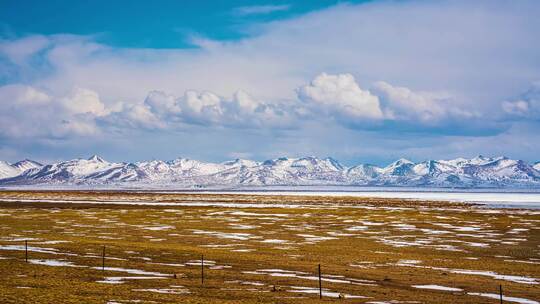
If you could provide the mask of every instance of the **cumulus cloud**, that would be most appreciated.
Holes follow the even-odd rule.
[[[456,105],[449,93],[439,93],[418,91],[412,91],[410,88],[394,86],[384,81],[375,82],[374,91],[384,102],[388,118],[399,120],[419,120],[420,122],[433,124],[450,119],[468,119],[480,116],[480,114]]]
[[[99,100],[97,93],[90,90],[77,88],[71,95],[61,98],[54,97],[48,93],[30,86],[22,85],[7,85],[0,87],[0,136],[10,138],[26,138],[30,137],[59,138],[70,136],[84,136],[97,134],[99,130],[96,124],[96,118],[103,115],[106,111],[103,105]]]
[[[122,104],[119,111],[111,113],[111,114],[103,119],[104,122],[110,125],[114,125],[119,127],[140,128],[149,130],[158,129],[165,129],[167,126],[166,122],[162,120],[159,116],[152,112],[151,108],[145,104]]]
[[[176,100],[176,97],[170,94],[166,94],[165,92],[159,91],[151,91],[147,96],[144,102],[153,112],[160,116],[163,116],[180,114],[182,110]]]
[[[428,92],[417,92],[405,87],[396,87],[384,82],[375,83],[373,93],[360,87],[352,74],[333,74],[321,73],[310,82],[296,89],[297,97],[283,102],[259,100],[241,89],[228,98],[206,91],[189,90],[179,97],[160,91],[151,91],[142,103],[135,106],[126,105],[112,116],[132,127],[141,126],[148,128],[181,128],[188,125],[253,128],[275,128],[279,129],[297,127],[308,121],[322,122],[330,118],[336,123],[347,127],[375,129],[380,126],[380,122],[391,121],[396,123],[405,122],[410,125],[436,125],[480,116],[470,109],[453,105],[451,95]]]
[[[90,89],[75,87],[66,96],[55,96],[48,92],[29,86],[18,84],[0,87],[0,137],[13,138],[29,137],[58,138],[69,136],[84,136],[100,134],[102,130],[110,127],[153,130],[158,129],[182,129],[189,125],[198,125],[208,127],[255,128],[270,128],[283,129],[292,128],[297,122],[296,105],[279,102],[264,102],[239,89],[229,99],[211,92],[189,90],[179,97],[160,91],[151,91],[143,101],[139,103],[116,102],[111,107],[102,102],[98,93]]]
[[[49,136],[53,138],[71,135],[92,135],[110,127],[129,129],[164,130],[182,130],[193,124],[209,128],[280,129],[297,129],[308,123],[318,123],[325,122],[330,118],[336,124],[355,129],[377,129],[384,122],[405,123],[419,126],[435,124],[474,117],[474,112],[453,106],[448,102],[449,96],[425,92],[416,92],[404,87],[395,87],[385,82],[375,82],[373,93],[361,88],[352,74],[333,74],[321,73],[310,82],[297,88],[295,98],[283,100],[262,100],[253,96],[242,90],[237,91],[229,97],[224,97],[209,91],[188,90],[178,97],[173,94],[155,90],[149,92],[144,100],[136,103],[115,101],[105,105],[96,91],[76,86],[64,96],[55,96],[30,86],[20,85],[11,85],[0,88],[0,97],[3,101],[5,123],[11,126],[4,129],[4,136],[14,137],[21,136]],[[33,129],[33,124],[39,124],[41,128]]]
[[[384,115],[381,109],[378,97],[373,95],[368,91],[360,88],[354,78],[351,74],[345,74],[331,75],[323,73],[315,78],[310,84],[302,86],[297,90],[299,99],[303,101],[307,107],[317,112],[321,112],[327,115],[337,116],[335,118],[345,117],[349,119],[383,119]]]
[[[206,91],[200,92],[192,90],[188,90],[182,96],[178,97],[159,91],[153,91],[149,93],[144,102],[143,106],[162,121],[169,124],[175,125],[175,123],[192,124],[211,126],[212,125],[220,126],[237,127],[260,128],[264,127],[289,128],[295,123],[295,109],[286,104],[275,102],[264,102],[255,98],[247,93],[241,90],[234,93],[231,98],[225,98],[211,92]]]
[[[71,94],[61,99],[61,103],[62,103],[66,110],[73,114],[89,114],[94,115],[97,117],[106,115],[109,111],[105,107],[105,106],[101,101],[97,92],[88,89],[78,88],[74,88]]]
[[[337,122],[356,127],[366,127],[373,129],[376,122],[389,121],[396,123],[404,122],[409,125],[426,126],[439,125],[457,120],[477,118],[482,115],[469,107],[461,106],[456,102],[451,94],[425,91],[414,91],[409,88],[394,86],[382,80],[374,83],[371,91],[362,89],[355,79],[351,74],[331,74],[321,73],[309,84],[297,88],[298,97],[304,107],[315,115],[315,119],[320,119],[324,117],[333,117]]]

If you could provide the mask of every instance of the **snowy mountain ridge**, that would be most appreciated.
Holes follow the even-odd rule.
[[[416,163],[402,158],[384,167],[364,164],[348,167],[331,158],[304,157],[300,158],[288,158],[284,157],[261,162],[239,159],[218,163],[212,163],[182,158],[167,161],[155,160],[132,163],[124,162],[109,162],[95,155],[87,159],[76,159],[44,165],[30,160],[25,160],[12,164],[0,160],[0,185],[108,185],[131,186],[146,185],[180,187],[201,187],[224,186],[228,187],[247,186],[321,186],[325,185],[340,186],[386,186],[478,188],[482,187],[501,188],[540,188],[540,163],[530,164],[520,160],[514,160],[504,157],[493,158],[480,156],[470,159],[460,158],[449,160],[430,160]]]

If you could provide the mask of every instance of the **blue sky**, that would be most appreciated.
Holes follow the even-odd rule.
[[[416,160],[472,157],[478,154],[507,156],[532,161],[540,160],[540,80],[539,1],[162,1],[152,4],[146,1],[0,1],[0,159],[11,161],[26,158],[48,161],[99,154],[110,160],[172,159],[180,156],[211,161],[221,161],[236,157],[261,160],[283,156],[331,156],[350,164],[361,162],[384,164],[400,157]]]
[[[203,1],[187,0],[183,1],[163,0],[156,3],[145,1],[129,1],[125,0],[111,1],[98,0],[94,1],[2,1],[0,15],[2,30],[4,35],[15,37],[27,34],[39,34],[48,35],[62,33],[81,35],[97,35],[96,40],[109,45],[119,47],[148,48],[184,48],[192,46],[186,38],[187,35],[201,35],[210,39],[223,40],[232,40],[248,37],[250,33],[246,30],[251,24],[295,17],[311,11],[327,8],[340,2],[333,0],[315,1],[311,0],[297,1],[229,1],[223,0]]]

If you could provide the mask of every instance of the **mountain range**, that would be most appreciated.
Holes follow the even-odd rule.
[[[487,157],[479,156],[470,159],[460,158],[449,160],[431,160],[416,163],[402,158],[384,167],[364,164],[348,167],[331,158],[304,157],[300,158],[279,158],[261,162],[239,159],[218,163],[203,162],[184,158],[180,158],[168,161],[156,160],[132,163],[126,162],[109,162],[95,155],[87,159],[75,159],[45,165],[28,159],[12,164],[0,160],[0,186],[63,186],[96,185],[127,187],[141,187],[148,186],[186,188],[201,187],[281,186],[385,186],[408,187],[493,188],[540,188],[540,163],[530,164],[521,160],[515,160],[504,157]]]

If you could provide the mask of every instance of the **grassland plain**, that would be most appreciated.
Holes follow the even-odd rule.
[[[540,296],[540,211],[509,209],[489,209],[467,204],[429,201],[414,201],[349,197],[293,196],[95,191],[0,191],[0,303],[318,303],[335,302],[366,303],[498,303],[499,285],[503,287],[505,303],[538,303]],[[321,263],[323,298],[319,299],[317,267]],[[204,284],[201,280],[201,258],[204,254]],[[28,262],[25,261],[25,241],[28,241]],[[106,253],[104,270],[102,263],[103,245]]]

